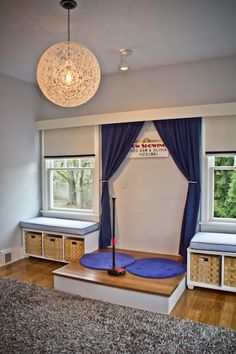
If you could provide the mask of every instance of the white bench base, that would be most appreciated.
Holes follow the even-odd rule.
[[[185,276],[181,281],[177,287],[171,295],[172,296],[164,296],[130,290],[103,285],[81,280],[54,274],[54,289],[70,293],[93,299],[105,301],[111,303],[130,307],[154,312],[168,315],[172,310],[183,293],[186,287],[186,281]]]

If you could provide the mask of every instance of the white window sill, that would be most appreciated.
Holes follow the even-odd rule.
[[[207,222],[200,222],[200,230],[204,232],[219,232],[232,233],[236,233],[236,223],[232,223],[216,222],[211,221]]]
[[[90,221],[99,222],[99,216],[95,214],[91,213],[80,213],[67,211],[49,210],[42,210],[40,211],[44,217],[49,217],[62,218],[66,219],[79,220]]]

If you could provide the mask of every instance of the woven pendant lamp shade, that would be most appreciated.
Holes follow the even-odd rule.
[[[46,50],[40,59],[37,70],[37,80],[40,88],[45,96],[51,101],[59,106],[70,107],[78,106],[90,100],[95,94],[99,86],[101,74],[99,64],[95,56],[88,48],[77,42],[61,42],[52,46]]]

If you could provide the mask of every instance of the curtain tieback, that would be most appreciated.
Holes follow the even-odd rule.
[[[108,183],[108,180],[100,180],[101,183]]]
[[[189,184],[197,184],[199,182],[195,181],[188,181]]]

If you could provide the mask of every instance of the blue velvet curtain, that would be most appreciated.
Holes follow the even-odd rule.
[[[182,224],[179,252],[183,257],[185,264],[187,260],[187,249],[190,243],[190,241],[196,231],[200,200],[200,150],[201,128],[201,118],[187,118],[185,119],[177,119],[161,120],[153,122],[160,136],[167,147],[178,168],[184,175],[188,182],[188,191],[185,206]]]
[[[101,219],[100,234],[99,247],[103,248],[111,245],[111,225],[110,206],[109,187],[108,182],[109,180],[117,170],[127,155],[130,149],[137,138],[143,126],[144,122],[136,122],[132,123],[123,123],[103,125],[102,128],[102,196],[101,200],[102,212]]]

